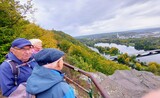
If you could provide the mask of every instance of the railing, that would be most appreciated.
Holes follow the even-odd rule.
[[[88,72],[82,70],[76,67],[66,63],[64,63],[64,67],[65,66],[80,73],[90,78],[91,80],[94,84],[97,89],[100,93],[103,98],[109,98],[109,94],[108,96],[107,92],[105,92],[105,91],[99,84],[93,76],[93,75]],[[83,87],[77,83],[73,81],[73,80],[66,76],[65,77],[66,79],[74,84],[89,94],[90,94],[90,91],[87,90]],[[92,98],[91,95],[89,96]]]

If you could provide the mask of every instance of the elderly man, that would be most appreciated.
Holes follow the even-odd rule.
[[[43,49],[42,45],[42,41],[39,39],[31,39],[29,40],[33,46],[32,52],[34,53],[32,54],[35,54],[42,50]]]
[[[38,64],[35,66],[31,76],[28,78],[27,83],[26,90],[30,93],[36,95],[36,98],[75,98],[74,92],[72,87],[64,80],[64,76],[61,72],[61,71],[63,67],[63,58],[64,52],[60,51],[56,49],[51,48],[47,48],[42,50],[36,54],[35,53],[34,57]]]
[[[28,78],[31,74],[33,68],[36,63],[31,56],[32,54],[32,50],[31,52],[32,46],[32,45],[29,40],[22,38],[18,38],[13,41],[11,45],[10,51],[6,56],[6,60],[1,64],[0,69],[0,81],[1,89],[3,96],[4,96],[8,97],[12,92],[16,90],[19,85],[20,84],[27,81]],[[17,73],[14,73],[16,69],[17,71],[18,69]],[[18,75],[15,75],[16,74]]]

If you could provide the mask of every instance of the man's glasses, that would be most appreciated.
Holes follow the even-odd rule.
[[[29,50],[33,48],[31,45],[30,47],[26,47],[20,48],[14,47],[14,49],[19,50],[25,51]]]

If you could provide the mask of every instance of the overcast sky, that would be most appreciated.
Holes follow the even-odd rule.
[[[38,8],[34,15],[35,19],[35,23],[42,27],[42,28],[49,29],[53,29],[62,31],[72,36],[78,36],[94,34],[121,31],[139,29],[145,28],[160,27],[160,0],[33,0],[34,8]],[[19,0],[23,2],[28,0]]]

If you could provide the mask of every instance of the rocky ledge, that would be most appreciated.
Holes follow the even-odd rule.
[[[109,76],[107,76],[103,74],[98,72],[99,73],[92,73],[97,80],[108,94],[110,97],[111,98],[140,98],[149,92],[156,89],[160,89],[160,76],[156,76],[150,72],[143,71],[131,70],[117,70],[113,75]]]

